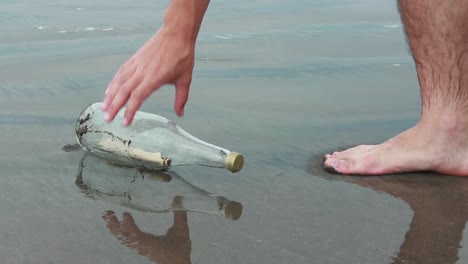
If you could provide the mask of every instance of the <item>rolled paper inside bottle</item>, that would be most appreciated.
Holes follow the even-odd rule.
[[[171,162],[169,158],[162,156],[160,152],[148,152],[138,148],[129,147],[128,144],[121,142],[116,142],[108,139],[104,139],[99,142],[99,147],[106,152],[113,153],[117,155],[126,155],[133,159],[152,162],[164,167],[170,166]]]
[[[232,172],[233,173],[238,172],[243,168],[244,160],[243,155],[237,152],[230,152],[226,158],[226,169]]]
[[[128,152],[129,157],[136,159],[153,162],[165,167],[170,166],[171,161],[169,158],[162,156],[160,152],[148,152],[141,149],[135,148],[130,148],[129,147]]]

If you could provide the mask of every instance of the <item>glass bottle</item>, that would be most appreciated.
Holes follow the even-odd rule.
[[[183,210],[221,216],[231,220],[238,220],[242,213],[242,205],[238,202],[229,200],[225,197],[213,194],[200,188],[195,186],[184,179],[173,170],[164,172],[160,171],[153,171],[111,164],[110,165],[107,161],[96,156],[85,153],[80,162],[75,184],[89,197],[109,202],[115,204],[146,212],[161,213]]]
[[[234,173],[239,171],[243,168],[244,159],[242,155],[203,141],[193,136],[171,121],[158,115],[138,110],[131,125],[127,127],[121,126],[125,108],[118,112],[113,122],[107,123],[104,118],[105,112],[101,110],[101,103],[94,103],[85,108],[78,118],[75,128],[77,139],[83,149],[100,157],[105,158],[118,164],[151,169],[167,169],[173,166],[190,165],[197,165],[224,168]]]

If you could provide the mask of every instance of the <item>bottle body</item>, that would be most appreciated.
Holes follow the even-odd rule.
[[[197,212],[214,215],[223,216],[232,220],[237,220],[240,216],[242,212],[242,206],[239,202],[232,201],[222,196],[215,195],[193,185],[184,179],[173,170],[165,172],[155,171],[147,171],[136,168],[117,166],[108,163],[104,160],[92,155],[85,153],[81,159],[75,183],[87,196],[123,206],[146,212],[160,213],[183,210]]]
[[[136,112],[132,126],[126,127],[121,125],[125,108],[118,112],[113,122],[109,123],[104,120],[104,113],[101,109],[101,103],[94,103],[83,110],[78,119],[75,129],[78,141],[82,148],[95,155],[123,165],[153,169],[167,169],[172,166],[191,165],[197,165],[221,168],[225,168],[233,172],[238,172],[243,167],[243,158],[240,154],[203,141],[193,136],[171,121],[161,116],[140,111]]]

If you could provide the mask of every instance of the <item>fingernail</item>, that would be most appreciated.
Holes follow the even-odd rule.
[[[108,106],[108,104],[106,100],[105,99],[101,106],[102,111],[103,110],[107,110]]]
[[[128,117],[124,117],[123,122],[123,126],[125,126],[125,127],[129,125],[129,122],[127,118]]]
[[[109,122],[111,118],[110,119],[110,114],[108,113],[107,112],[104,118],[106,122]]]

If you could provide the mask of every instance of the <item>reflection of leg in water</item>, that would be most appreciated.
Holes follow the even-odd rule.
[[[400,0],[399,5],[408,40],[416,66],[420,87],[422,103],[422,111],[419,123],[410,129],[379,145],[361,146],[344,151],[325,156],[324,166],[343,174],[370,174],[375,175],[404,172],[429,170],[451,175],[468,176],[468,25],[468,1],[462,0],[441,1],[437,0]]]
[[[415,174],[411,180],[396,177],[386,178],[355,178],[354,182],[362,186],[378,191],[384,192],[407,202],[414,212],[413,219],[398,254],[394,259],[394,264],[437,264],[441,263],[448,264],[455,264],[458,259],[458,252],[463,233],[468,217],[468,181],[460,178],[435,177],[427,176],[418,177]]]
[[[190,257],[191,253],[191,243],[188,224],[187,215],[186,211],[180,211],[174,212],[174,222],[172,227],[168,229],[167,233],[162,236],[156,236],[152,234],[143,232],[137,226],[132,216],[128,213],[123,213],[123,220],[119,221],[114,212],[108,211],[103,214],[103,218],[106,222],[109,230],[122,244],[132,248],[137,249],[139,254],[147,257],[151,260],[159,264],[186,264],[191,263]]]

